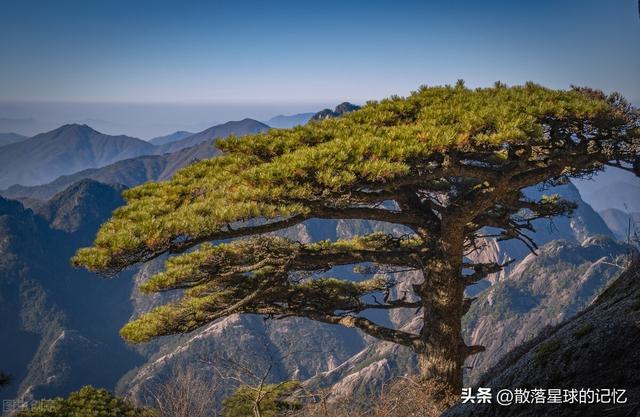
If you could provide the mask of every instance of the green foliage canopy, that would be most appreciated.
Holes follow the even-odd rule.
[[[367,103],[363,108],[338,119],[328,119],[287,130],[275,128],[264,134],[221,140],[217,145],[225,155],[195,163],[179,171],[169,182],[145,184],[125,192],[126,202],[100,230],[93,247],[79,250],[73,264],[108,275],[166,253],[180,253],[200,244],[198,250],[168,259],[166,270],[142,285],[143,292],[185,290],[180,301],[158,308],[127,325],[121,334],[134,343],[160,335],[189,331],[225,315],[242,312],[281,316],[295,315],[355,327],[382,339],[412,346],[419,336],[377,326],[357,314],[371,308],[421,307],[426,302],[409,298],[388,299],[393,283],[376,277],[357,283],[337,278],[298,279],[291,272],[325,271],[336,265],[368,263],[425,269],[430,256],[443,260],[447,256],[462,259],[463,247],[448,236],[463,236],[465,249],[474,248],[484,226],[502,229],[499,239],[524,238],[521,229],[531,230],[531,220],[569,212],[573,205],[549,197],[537,202],[524,199],[522,188],[546,181],[558,183],[569,177],[585,175],[611,165],[638,172],[638,113],[620,97],[588,89],[551,90],[532,83],[511,88],[498,83],[492,88],[468,89],[460,82],[454,86],[424,87],[408,96]],[[400,224],[411,228],[414,234],[402,238],[378,233],[342,241],[305,244],[268,235],[312,218],[361,219]],[[474,282],[499,268],[493,264],[463,265],[475,272],[464,280]],[[367,295],[385,293],[384,303],[364,301]],[[251,238],[216,245],[207,243],[247,236]],[[424,288],[418,292],[422,297],[429,293]],[[383,206],[393,200],[394,208]]]

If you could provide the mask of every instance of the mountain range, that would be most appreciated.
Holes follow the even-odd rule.
[[[78,181],[85,179],[91,179],[107,184],[120,184],[131,187],[150,181],[167,180],[177,170],[199,159],[211,158],[219,153],[214,144],[215,140],[208,140],[194,146],[182,149],[176,152],[162,155],[147,155],[119,161],[101,168],[93,168],[80,171],[73,174],[62,176],[49,183],[35,186],[28,187],[17,185],[12,186],[0,193],[8,198],[19,199],[25,203],[29,200],[46,200]]]
[[[113,136],[102,134],[85,125],[66,125],[52,131],[40,134],[28,139],[2,147],[0,154],[0,188],[5,188],[14,184],[31,185],[41,184],[52,180],[62,175],[69,174],[87,168],[104,166],[116,161],[141,155],[154,153],[155,146],[145,141],[127,136]]]
[[[78,163],[79,169],[68,167],[51,172],[48,164],[39,163],[29,156],[24,148],[19,148],[20,152],[14,151],[18,160],[28,160],[24,163],[17,163],[6,169],[9,174],[0,184],[0,189],[4,187],[0,194],[8,198],[27,200],[32,199],[45,200],[77,181],[84,179],[92,179],[108,184],[121,184],[131,187],[147,181],[166,180],[178,169],[196,160],[215,156],[218,152],[214,145],[216,139],[234,135],[241,136],[263,132],[269,129],[268,125],[252,119],[244,119],[240,121],[232,121],[211,127],[200,132],[183,137],[187,132],[179,132],[155,139],[155,144],[146,143],[143,151],[135,157],[115,157],[112,162],[97,164],[88,160]],[[60,135],[53,133],[62,130],[73,130],[77,133],[97,132],[87,126],[69,125],[33,138],[41,137],[34,143],[37,148],[42,142],[49,140],[50,158],[56,155],[58,160],[67,158],[64,151],[70,148],[67,142],[77,143],[83,139],[77,137],[69,139],[69,135]],[[40,180],[27,183],[16,180],[20,173],[28,174],[39,173]],[[70,159],[83,160],[81,155],[73,154],[72,146]],[[103,134],[107,142],[113,137]],[[32,166],[32,170],[27,170],[21,166]]]
[[[114,209],[124,203],[120,195],[124,184],[136,185],[146,181],[167,179],[178,169],[197,159],[213,157],[217,152],[213,142],[221,135],[254,133],[269,128],[265,124],[248,119],[238,122],[232,122],[203,131],[184,148],[172,153],[147,155],[121,160],[102,168],[93,168],[60,177],[50,184],[31,187],[14,186],[12,190],[32,190],[29,208],[17,201],[0,197],[0,305],[0,337],[11,342],[0,344],[0,358],[9,358],[1,362],[2,370],[11,374],[15,383],[2,391],[3,397],[29,399],[63,395],[86,384],[114,388],[118,380],[144,362],[152,348],[137,352],[126,345],[118,334],[118,330],[140,305],[133,288],[132,271],[125,272],[116,279],[107,280],[85,271],[72,269],[68,261],[78,247],[90,244],[100,224],[106,220]],[[33,146],[59,142],[75,144],[83,140],[96,147],[114,139],[85,126],[69,125],[31,139]],[[129,141],[138,144],[135,138],[115,137],[116,142]],[[156,153],[163,147],[143,143]],[[342,360],[353,352],[348,350]],[[102,182],[91,180],[92,175]]]
[[[0,334],[15,342],[0,347],[0,357],[10,358],[8,370],[18,382],[8,394],[27,400],[46,396],[63,395],[87,383],[116,389],[142,401],[151,386],[167,380],[175,367],[226,354],[239,361],[253,361],[256,367],[274,365],[270,381],[294,378],[305,380],[308,387],[330,387],[334,398],[375,389],[393,376],[415,372],[415,361],[409,352],[397,346],[374,340],[356,331],[302,319],[267,321],[255,316],[232,316],[187,335],[166,337],[135,349],[128,347],[117,334],[119,327],[130,318],[164,302],[162,297],[148,297],[136,292],[137,285],[162,267],[162,258],[113,279],[103,279],[84,271],[71,269],[66,261],[78,246],[88,245],[98,227],[122,201],[119,194],[123,188],[106,185],[90,180],[75,183],[46,202],[27,209],[17,202],[1,199],[0,232],[5,238],[0,249],[4,256],[0,268],[0,299],[12,301],[1,305],[3,319]],[[555,229],[541,231],[549,242],[541,248],[538,256],[528,255],[500,277],[495,277],[491,292],[484,292],[466,320],[467,337],[486,337],[478,342],[505,340],[509,343],[492,345],[475,367],[485,369],[493,364],[515,344],[585,307],[618,272],[616,265],[626,253],[623,247],[602,231],[602,225],[590,226],[596,212],[579,200],[579,216]],[[341,238],[376,230],[392,233],[407,232],[382,223],[345,221],[313,220],[288,230],[286,234],[302,242]],[[411,329],[413,312],[405,311],[394,315],[375,318]],[[497,259],[509,258],[508,248],[492,243],[484,255]],[[204,366],[199,366],[202,377],[215,384],[215,373]],[[574,187],[565,186],[560,192],[579,197]],[[417,277],[409,273],[400,278],[409,286]],[[267,364],[268,357],[283,358]],[[547,288],[558,288],[544,297]],[[512,332],[520,332],[523,336],[513,337]],[[597,259],[599,266],[589,267]]]
[[[113,136],[102,134],[85,125],[66,125],[52,131],[2,147],[0,154],[0,189],[15,186],[15,190],[5,193],[9,196],[16,196],[16,190],[21,190],[25,187],[45,184],[64,176],[76,174],[87,169],[94,170],[125,160],[143,156],[147,158],[132,163],[134,171],[149,170],[154,171],[154,164],[172,166],[175,170],[182,164],[174,162],[181,157],[176,155],[165,159],[149,157],[153,155],[159,156],[175,153],[183,149],[197,146],[203,143],[234,134],[240,136],[262,132],[268,130],[269,126],[251,119],[224,123],[180,139],[177,139],[158,145],[127,136]],[[150,174],[147,179],[163,179],[162,169],[156,167],[157,175]],[[204,155],[192,150],[193,157],[212,157],[211,152]],[[122,178],[136,176],[135,173],[121,173]],[[73,177],[74,179],[89,178],[90,176]],[[119,182],[116,177],[111,183]],[[57,187],[53,193],[62,190]],[[120,171],[121,165],[114,170]],[[71,184],[63,180],[65,185]]]

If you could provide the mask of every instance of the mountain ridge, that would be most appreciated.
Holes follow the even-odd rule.
[[[149,142],[157,146],[163,145],[184,139],[196,133],[193,132],[183,131],[177,131],[170,134],[161,136],[155,137],[149,140]]]
[[[76,182],[85,179],[90,179],[107,184],[121,184],[128,187],[132,187],[148,181],[166,180],[177,170],[187,165],[195,160],[209,158],[220,153],[215,146],[215,140],[208,140],[197,145],[181,149],[175,152],[161,155],[143,155],[135,158],[125,159],[103,167],[86,169],[72,174],[59,177],[53,181],[48,183],[29,187],[14,185],[0,192],[0,194],[8,198],[19,199],[29,206],[25,200],[33,199],[42,201],[47,200],[57,193]]]
[[[274,128],[290,128],[294,127],[298,125],[304,125],[317,113],[313,112],[307,112],[305,113],[300,113],[289,115],[278,115],[271,118],[263,122],[266,124]]]
[[[28,137],[26,136],[11,132],[7,132],[9,133],[0,133],[0,147],[15,143],[28,139]]]
[[[5,188],[14,184],[35,185],[48,182],[62,175],[69,174],[88,168],[94,168],[104,166],[116,161],[145,154],[154,153],[155,146],[139,139],[122,135],[116,136],[102,134],[86,125],[69,124],[19,142],[3,146],[0,155],[0,188]]]
[[[328,108],[322,110],[316,113],[312,116],[310,120],[321,120],[329,118],[334,118],[339,117],[345,114],[359,109],[361,107],[348,102],[343,102],[339,104],[332,110]]]
[[[264,132],[270,129],[270,126],[256,120],[247,118],[237,121],[230,121],[210,127],[200,132],[191,135],[182,139],[170,142],[160,146],[157,151],[156,154],[172,153],[188,147],[194,146],[209,140],[223,138],[233,134],[238,136],[242,136]]]
[[[26,186],[18,184],[14,184],[0,191],[1,195],[9,198],[46,200],[73,183],[86,178],[94,179],[107,184],[121,184],[131,187],[150,180],[166,180],[178,169],[197,159],[210,158],[220,153],[214,146],[215,140],[233,134],[240,136],[268,130],[268,126],[255,120],[246,118],[240,121],[233,121],[211,127],[199,133],[159,146],[149,143],[145,153],[128,158],[121,158],[108,164],[96,167],[87,167],[68,174],[64,174],[43,183]],[[65,129],[84,129],[99,133],[85,125],[65,125]]]

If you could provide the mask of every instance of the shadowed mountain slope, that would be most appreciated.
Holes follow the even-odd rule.
[[[120,376],[141,362],[141,357],[119,338],[118,329],[126,322],[132,311],[131,305],[126,301],[131,291],[131,273],[124,273],[121,279],[109,280],[71,267],[68,260],[78,247],[90,243],[98,227],[111,213],[113,209],[123,204],[119,189],[88,180],[70,187],[36,210],[26,209],[18,202],[0,198],[0,317],[0,340],[0,354],[3,369],[14,377],[12,384],[0,391],[0,399],[20,398],[26,400],[67,394],[87,384],[99,386],[113,387]]]
[[[41,185],[28,187],[15,185],[0,193],[7,198],[22,199],[46,200],[78,181],[85,179],[91,179],[106,184],[120,184],[131,187],[150,181],[167,180],[174,172],[196,160],[212,157],[220,153],[214,145],[214,140],[209,140],[192,147],[182,149],[174,153],[162,155],[147,155],[119,161],[101,168],[88,169],[70,175],[62,176],[49,183]]]

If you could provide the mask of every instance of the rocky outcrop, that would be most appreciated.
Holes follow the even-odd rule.
[[[359,109],[361,107],[348,102],[344,102],[336,106],[334,110],[327,108],[320,111],[316,113],[312,116],[310,120],[320,120],[339,117],[345,114]]]

